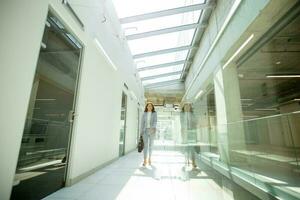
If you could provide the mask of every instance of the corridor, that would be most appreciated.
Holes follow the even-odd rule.
[[[199,168],[193,169],[189,166],[185,166],[184,155],[178,151],[174,150],[164,150],[165,147],[157,147],[153,154],[152,166],[142,167],[142,154],[137,153],[136,151],[132,152],[100,170],[76,184],[62,189],[45,198],[45,200],[111,200],[115,199],[122,200],[177,200],[194,200],[198,199],[213,200],[227,200],[233,199],[244,200],[256,200],[257,198],[231,182],[227,179],[201,163]]]
[[[300,0],[103,0],[0,0],[0,81],[0,161],[0,200],[225,200],[300,200]],[[143,153],[137,153],[139,148],[144,145]],[[152,165],[144,166],[150,158]]]

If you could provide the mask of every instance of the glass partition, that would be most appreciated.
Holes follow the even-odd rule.
[[[27,200],[41,199],[64,186],[66,178],[66,168],[68,161],[68,157],[71,134],[72,124],[74,116],[77,83],[79,74],[79,69],[82,47],[79,42],[64,26],[55,16],[49,13],[45,28],[33,83],[21,145],[11,197],[11,199],[29,199]]]
[[[274,193],[271,188],[276,188],[292,194],[295,193],[300,193],[300,181],[299,183],[300,171],[299,153],[300,147],[300,112],[293,112],[295,113],[284,114],[232,123],[225,125],[221,125],[217,126],[219,143],[221,158],[211,156],[207,151],[201,151],[200,154],[211,158],[217,161],[225,163],[230,170],[238,170],[239,175],[251,181],[252,180],[259,187],[267,188],[272,193]],[[221,130],[225,130],[227,136],[223,137]],[[239,136],[235,130],[240,130],[240,135]],[[197,144],[201,147],[201,143]],[[200,128],[205,130],[205,127]]]

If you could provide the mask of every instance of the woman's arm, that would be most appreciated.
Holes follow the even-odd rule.
[[[145,127],[145,114],[144,112],[141,119],[140,132],[140,137],[142,135]]]

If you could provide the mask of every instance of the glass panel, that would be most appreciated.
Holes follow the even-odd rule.
[[[156,51],[164,49],[174,48],[176,47],[190,45],[194,35],[195,29],[190,29],[192,30],[189,30],[177,32],[166,34],[159,35],[145,38],[133,40],[128,41],[128,42],[131,52],[133,55],[148,52]]]
[[[300,75],[299,61],[300,55],[299,51],[300,15],[275,36],[261,47],[236,69],[225,68],[222,77],[223,81],[240,87],[234,88],[224,84],[224,90],[220,89],[223,85],[215,85],[216,102],[218,115],[224,123],[226,118],[230,122],[226,124],[215,124],[214,114],[215,110],[210,110],[209,95],[202,95],[193,106],[196,114],[199,151],[200,159],[212,166],[222,166],[223,170],[236,176],[282,199],[298,199],[300,192],[300,184],[299,180],[300,168],[299,164],[300,146],[300,79],[296,77],[291,77],[287,75]],[[238,80],[238,84],[234,84],[234,80]],[[274,77],[267,77],[272,73]],[[213,117],[210,121],[211,113]],[[241,98],[237,97],[240,93]],[[284,77],[277,75],[285,75]]]
[[[177,75],[175,75],[164,77],[154,79],[143,81],[143,85],[146,85],[154,83],[169,81],[173,80],[180,79],[181,74]]]
[[[194,119],[193,121],[197,124],[193,127],[197,129],[195,133],[199,144],[199,150],[201,150],[202,155],[205,155],[213,159],[218,159],[220,156],[218,148],[217,130],[216,127],[217,123],[216,122],[216,113],[215,98],[214,89],[208,89],[208,92],[199,96],[195,103],[193,104],[192,111]]]
[[[119,18],[121,18],[138,15],[146,13],[154,12],[164,10],[180,7],[196,4],[205,3],[205,0],[188,0],[190,1],[182,0],[162,0],[164,1],[158,0],[147,1],[135,0],[125,0],[127,1],[121,0],[113,0],[117,13]]]
[[[125,153],[125,144],[126,128],[126,122],[127,106],[127,96],[123,91],[122,95],[122,99],[121,112],[121,125],[120,130],[119,147],[119,156],[123,156]]]
[[[66,167],[68,160],[68,150],[70,138],[70,132],[72,125],[72,118],[74,107],[74,101],[76,93],[76,86],[80,61],[80,57],[82,49],[80,44],[64,27],[55,17],[49,14],[47,21],[50,23],[50,27],[46,26],[42,41],[45,44],[40,51],[34,82],[32,88],[22,140],[11,198],[15,200],[22,199],[41,199],[64,186]]]
[[[139,72],[139,74],[141,78],[149,76],[154,76],[156,75],[168,73],[180,71],[182,70],[184,65],[182,64],[183,65],[179,65],[167,67],[159,68],[157,69],[147,70]]]
[[[135,62],[137,66],[137,68],[141,68],[145,67],[150,66],[167,63],[184,60],[186,59],[188,52],[188,50],[184,50],[184,51],[175,52],[166,54],[162,54],[153,56],[146,57],[138,59],[135,59]]]
[[[183,13],[175,15],[168,16],[146,20],[131,23],[123,24],[122,27],[125,33],[125,35],[129,35],[134,34],[146,32],[173,27],[179,26],[187,24],[197,23],[199,19],[200,13],[201,15],[201,9],[200,11],[196,11]]]
[[[295,27],[299,27],[300,21],[300,17],[298,17],[286,27],[267,43],[258,51],[238,68],[238,74],[241,96],[242,108],[244,119],[248,119],[275,115],[277,114],[291,112],[300,110],[300,107],[297,100],[300,98],[300,78],[296,77],[290,77],[287,75],[300,75],[299,60],[300,56],[299,37],[300,31]],[[273,75],[272,77],[268,77],[268,75]],[[277,75],[279,75],[286,75],[283,77]]]

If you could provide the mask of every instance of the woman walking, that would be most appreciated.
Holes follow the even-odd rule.
[[[151,158],[153,142],[155,137],[157,120],[157,114],[155,110],[154,105],[151,103],[147,103],[145,107],[144,113],[142,117],[141,126],[141,131],[140,135],[142,135],[144,143],[144,159],[143,166],[146,166],[147,164],[151,165]]]

